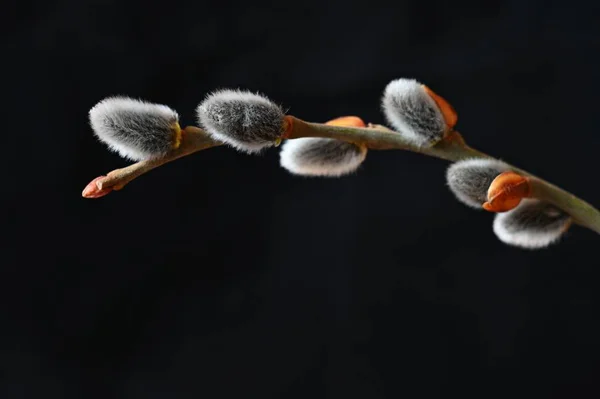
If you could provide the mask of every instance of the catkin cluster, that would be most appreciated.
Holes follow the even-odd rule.
[[[305,137],[286,140],[286,115],[281,107],[262,94],[239,90],[219,90],[207,95],[196,109],[197,122],[213,139],[245,153],[258,153],[270,147],[278,146],[284,140],[280,153],[280,165],[293,174],[305,176],[338,177],[351,174],[357,171],[366,158],[368,146],[325,137]],[[166,106],[122,96],[105,98],[89,111],[90,124],[96,136],[111,149],[127,159],[138,161],[162,157],[180,145],[182,135],[177,112]],[[381,100],[381,107],[386,119],[395,132],[416,148],[431,147],[448,137],[457,121],[456,114],[450,105],[426,86],[413,79],[396,79],[385,87]],[[497,213],[493,225],[493,231],[503,243],[523,248],[542,248],[557,241],[571,224],[571,217],[549,203],[527,197],[509,210]],[[458,200],[471,208],[480,209],[490,196],[490,186],[499,175],[510,171],[510,167],[503,162],[491,159],[467,159],[451,164],[446,173],[447,184]]]

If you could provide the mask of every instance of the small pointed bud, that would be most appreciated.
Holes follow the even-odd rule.
[[[249,153],[255,153],[269,147],[277,146],[285,132],[284,113],[281,108],[264,96],[247,91],[235,90],[221,90],[209,94],[206,98],[197,108],[197,115],[199,123],[214,139],[221,141],[239,150]]]
[[[165,156],[171,150],[178,147],[181,137],[181,129],[178,123],[178,115],[175,111],[164,105],[150,103],[126,97],[117,96],[104,99],[93,107],[89,112],[90,124],[96,136],[110,148],[124,158],[137,161]]]
[[[346,117],[342,117],[336,118],[325,123],[326,125],[339,126],[363,127],[367,126],[364,121],[360,118],[355,116],[344,116]]]
[[[505,212],[517,207],[523,198],[528,198],[531,194],[531,188],[529,179],[511,171],[500,173],[491,183],[487,193],[488,201],[483,204],[484,209],[491,212]]]
[[[477,209],[482,209],[482,205],[488,200],[488,190],[492,182],[497,176],[506,171],[509,170],[509,166],[500,161],[492,159],[469,159],[455,162],[447,169],[446,178],[448,186],[459,201],[468,206]]]
[[[329,138],[300,138],[292,140],[288,140],[284,145],[280,153],[280,165],[294,174],[308,176],[320,176],[337,177],[353,173],[366,158],[367,148],[359,145]],[[354,116],[346,116],[327,121],[325,125],[342,126],[367,127],[362,119]]]
[[[426,147],[431,146],[443,139],[446,134],[456,122],[456,114],[450,105],[442,98],[414,79],[398,79],[392,81],[386,86],[382,100],[382,108],[389,123],[401,134],[418,146]]]
[[[99,188],[98,182],[107,177],[105,176],[99,176],[90,182],[84,189],[82,193],[82,197],[87,198],[99,198],[104,196],[110,193],[114,188],[112,187],[103,189]]]
[[[531,249],[537,249],[546,247],[558,241],[568,229],[572,223],[572,218],[561,210],[548,203],[534,199],[523,199],[520,205],[513,209],[507,212],[497,214],[493,224],[493,231],[500,240],[506,244],[522,248]]]

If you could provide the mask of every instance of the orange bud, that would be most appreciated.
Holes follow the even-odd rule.
[[[283,130],[284,132],[280,138],[281,139],[288,139],[293,130],[294,127],[293,120],[295,118],[289,115],[285,115],[283,121]],[[282,143],[280,142],[275,144],[278,146]]]
[[[487,193],[488,201],[482,205],[484,209],[491,212],[505,212],[517,207],[523,198],[528,198],[531,194],[531,188],[529,179],[511,171],[500,173],[491,183]]]
[[[326,125],[341,126],[363,127],[367,127],[364,121],[360,118],[355,116],[345,116],[343,117],[339,117],[335,119],[329,121],[325,123]]]
[[[450,103],[449,103],[442,97],[437,94],[425,85],[421,85],[432,98],[440,109],[444,118],[449,129],[452,130],[456,124],[458,119],[457,113]]]
[[[97,183],[103,179],[107,176],[99,176],[90,182],[84,189],[82,193],[82,197],[87,198],[99,198],[104,196],[108,194],[113,191],[114,187],[104,188],[106,189],[100,189]]]

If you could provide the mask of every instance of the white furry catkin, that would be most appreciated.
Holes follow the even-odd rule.
[[[386,86],[382,100],[382,108],[388,122],[401,134],[418,146],[431,146],[442,139],[447,129],[447,125],[442,112],[434,100],[427,92],[421,83],[413,79],[397,79],[392,81]]]
[[[89,110],[89,120],[92,128],[97,137],[111,149],[127,159],[138,161],[163,156],[172,149],[180,129],[178,123],[178,115],[175,111],[164,105],[156,104],[121,96],[107,97]]]
[[[266,97],[246,91],[236,90],[221,90],[209,94],[206,98],[197,108],[197,115],[199,123],[214,139],[221,141],[239,150],[249,153],[258,152],[265,148],[276,145],[284,132],[283,123],[285,114],[281,108]]]
[[[493,231],[500,240],[505,243],[514,246],[527,249],[537,249],[546,247],[558,241],[563,234],[567,231],[572,221],[569,215],[559,209],[548,203],[533,199],[523,199],[520,205],[510,211],[503,213],[498,213],[495,218],[493,225]]]
[[[491,159],[468,159],[454,163],[448,167],[446,174],[446,178],[448,186],[459,201],[468,206],[477,209],[482,209],[482,204],[486,202],[488,189],[493,180],[500,174],[510,169],[508,165],[500,161]]]
[[[325,138],[297,138],[299,139],[289,140],[285,142],[280,153],[280,165],[295,175],[314,176],[337,177],[355,172],[360,165],[366,158],[367,151],[366,147],[359,146],[355,144],[333,139]]]

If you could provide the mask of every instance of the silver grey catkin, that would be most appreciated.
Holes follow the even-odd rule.
[[[366,147],[362,147],[357,145],[339,140],[324,138],[298,138],[300,139],[289,140],[285,142],[280,153],[280,165],[295,175],[337,177],[355,172],[357,169],[366,158],[367,151]]]
[[[572,221],[570,216],[554,206],[548,203],[534,199],[523,199],[521,203],[513,210],[503,213],[498,213],[495,218],[493,226],[493,231],[500,240],[505,243],[514,246],[527,249],[537,249],[546,247],[558,241],[568,229]]]
[[[482,209],[482,204],[487,201],[487,192],[490,185],[495,178],[500,174],[510,169],[508,165],[500,161],[491,159],[469,159],[454,163],[447,169],[446,178],[448,186],[459,201],[468,206],[477,209]]]
[[[284,133],[283,129],[284,113],[280,107],[265,97],[248,91],[234,90],[221,90],[209,94],[206,98],[197,108],[197,115],[199,123],[212,137],[242,151],[250,153],[258,152],[265,148],[274,146]]]
[[[176,135],[179,129],[177,112],[164,105],[155,104],[122,96],[107,97],[89,110],[89,118],[90,124],[96,136],[112,150],[118,153],[124,158],[136,161],[164,156],[168,152],[172,149]]]
[[[399,133],[418,146],[430,146],[438,142],[444,137],[447,127],[443,114],[434,100],[426,91],[422,84],[413,79],[397,79],[392,81],[386,86],[382,100],[382,109],[388,121]]]

